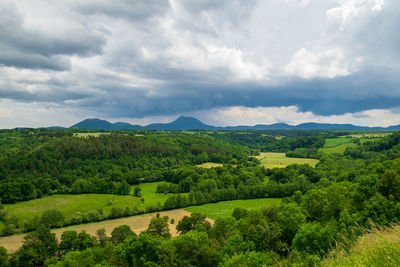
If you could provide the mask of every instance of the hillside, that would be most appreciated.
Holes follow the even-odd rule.
[[[393,267],[400,266],[400,225],[394,225],[393,227],[380,230],[375,230],[360,237],[357,241],[351,248],[349,252],[347,252],[343,249],[337,249],[331,252],[328,256],[322,263],[323,266],[332,267],[342,267],[365,266],[380,266]]]
[[[297,125],[290,125],[283,123],[278,123],[267,125],[260,124],[253,126],[248,126],[244,125],[240,126],[228,126],[224,127],[207,125],[195,118],[182,116],[177,119],[169,123],[155,123],[144,126],[134,125],[124,122],[111,123],[105,120],[97,119],[86,119],[70,127],[71,128],[98,130],[227,130],[231,131],[246,130],[311,130],[315,129],[324,130],[394,130],[400,130],[400,125],[392,126],[384,128],[385,127],[375,127],[357,126],[350,124],[332,124],[314,123],[310,122]]]

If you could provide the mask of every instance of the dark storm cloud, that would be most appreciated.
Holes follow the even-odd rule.
[[[300,80],[280,86],[268,87],[253,83],[229,84],[215,84],[206,82],[191,83],[187,82],[171,83],[159,89],[159,96],[146,94],[147,90],[141,90],[117,85],[118,81],[113,84],[103,84],[100,89],[110,92],[103,97],[99,97],[93,102],[89,101],[85,103],[86,107],[95,109],[99,105],[106,108],[108,115],[116,117],[144,117],[148,116],[181,114],[197,110],[203,110],[218,107],[240,106],[253,107],[276,107],[297,105],[300,111],[311,111],[315,114],[328,116],[333,115],[340,115],[346,113],[354,113],[371,109],[388,109],[398,106],[400,102],[400,92],[397,88],[398,82],[391,80],[375,80],[376,74],[365,73],[352,75],[348,77],[333,79],[323,79],[305,82]],[[377,88],[387,88],[382,93],[377,93]],[[353,93],[358,91],[360,94]]]
[[[15,6],[6,3],[0,4],[0,47],[2,51],[0,57],[0,64],[7,66],[13,66],[19,68],[45,69],[60,70],[68,70],[70,67],[69,59],[61,56],[75,55],[82,56],[88,56],[101,53],[106,40],[100,35],[95,33],[91,30],[84,28],[71,30],[64,32],[43,32],[39,29],[29,28],[24,25],[24,19]]]
[[[70,62],[66,58],[57,56],[53,56],[47,57],[42,55],[36,54],[28,54],[20,51],[12,50],[2,49],[2,53],[0,53],[0,64],[7,66],[19,68],[32,69],[48,69],[52,70],[61,71],[70,69]]]
[[[160,15],[166,12],[170,6],[168,1],[162,0],[137,0],[131,1],[127,0],[115,1],[93,0],[95,1],[81,1],[76,4],[75,7],[77,11],[87,15],[94,15],[99,14],[109,16],[116,18],[122,18],[130,20],[141,20]]]

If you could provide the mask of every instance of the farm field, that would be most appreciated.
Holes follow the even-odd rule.
[[[354,143],[345,143],[332,147],[324,147],[319,149],[318,151],[321,152],[329,154],[332,153],[341,153],[345,152],[346,148],[351,147],[355,147],[358,145]]]
[[[99,137],[101,135],[106,135],[111,133],[107,132],[97,132],[95,133],[74,133],[73,136],[76,137],[81,137],[85,138],[91,136],[95,137]]]
[[[143,231],[147,229],[151,219],[156,216],[156,213],[150,213],[148,214],[140,215],[105,221],[93,223],[77,225],[56,229],[51,231],[57,235],[58,239],[64,231],[70,230],[74,230],[78,232],[85,230],[89,234],[93,236],[96,235],[96,231],[101,228],[104,228],[106,231],[106,235],[110,236],[113,229],[118,226],[126,224],[130,226],[132,230],[138,234]],[[11,253],[17,250],[21,245],[25,234],[17,234],[19,235],[14,235],[0,238],[0,246],[4,247]],[[190,212],[180,209],[162,212],[159,212],[161,217],[167,216],[171,219],[173,218],[176,222],[173,224],[169,224],[172,236],[177,236],[176,227],[177,223],[185,216],[190,216]],[[210,221],[212,224],[213,222],[211,219]]]
[[[135,197],[128,195],[100,194],[59,195],[54,195],[28,201],[20,202],[13,204],[4,204],[5,209],[9,215],[15,215],[21,223],[25,220],[32,220],[36,215],[40,217],[43,211],[51,209],[56,209],[60,211],[64,214],[66,220],[76,216],[102,209],[104,213],[109,214],[112,208],[121,208],[125,209],[126,207],[133,208],[144,209],[148,206],[156,206],[159,202],[162,206],[165,201],[171,194],[160,194],[156,193],[156,188],[158,184],[164,182],[155,182],[153,183],[144,183],[140,185],[142,192],[142,196],[144,199],[144,203],[141,202],[141,198]]]
[[[389,132],[385,132],[383,133],[373,133],[357,134],[353,134],[345,136],[341,136],[339,137],[344,137],[361,138],[382,138],[387,136],[393,133]]]
[[[265,152],[261,152],[259,156],[257,156],[257,157],[266,168],[283,168],[289,165],[294,164],[307,164],[313,167],[320,161],[316,159],[298,158],[296,158],[286,157],[285,153],[277,153]]]
[[[329,138],[325,140],[325,144],[324,144],[323,148],[329,148],[338,146],[343,144],[350,143],[352,140],[352,138],[348,138],[344,137],[345,138]]]
[[[263,198],[259,199],[253,199],[239,200],[225,201],[216,203],[212,203],[199,206],[192,206],[183,209],[190,212],[198,212],[204,214],[209,218],[213,219],[217,219],[218,217],[222,217],[231,216],[234,209],[238,207],[253,210],[259,209],[263,207],[276,206],[280,205],[281,199],[277,198]]]
[[[195,166],[203,168],[210,168],[221,167],[224,165],[220,163],[206,162],[206,163],[195,165]]]

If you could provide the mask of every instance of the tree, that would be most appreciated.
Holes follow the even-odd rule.
[[[0,246],[0,266],[7,266],[8,264],[8,257],[7,250],[3,247]]]
[[[175,248],[176,262],[176,266],[216,266],[215,257],[213,257],[214,252],[210,249],[208,235],[204,232],[191,231],[185,234],[179,236],[173,239],[172,242]]]
[[[121,225],[115,228],[114,229],[111,234],[111,239],[114,244],[118,244],[122,242],[129,236],[136,235],[131,229],[128,225]]]
[[[16,253],[18,260],[20,266],[42,266],[46,259],[48,259],[54,256],[57,250],[57,241],[55,233],[51,233],[49,228],[43,224],[41,224],[36,231],[32,232],[28,234],[24,237],[23,245]]]
[[[52,210],[48,210],[44,211],[41,217],[41,223],[42,223],[49,227],[59,226],[63,226],[62,225],[64,221],[64,217],[63,213],[55,209],[50,209]]]
[[[141,190],[140,186],[135,186],[134,189],[133,196],[137,197],[141,197]]]
[[[382,176],[379,182],[378,181],[377,189],[383,196],[388,197],[391,195],[398,201],[400,200],[400,176],[397,174],[392,170],[387,170]]]
[[[155,217],[151,219],[147,232],[154,235],[158,235],[163,237],[166,238],[170,238],[171,236],[168,221],[169,217],[167,216],[163,216],[165,217]]]
[[[206,220],[206,216],[202,214],[198,213],[192,213],[190,217],[186,216],[180,221],[178,223],[177,228],[176,226],[177,231],[184,234],[194,229],[196,225],[203,225],[205,228],[207,230],[211,228],[211,224]]]
[[[61,236],[60,240],[59,249],[60,250],[62,254],[64,254],[70,251],[77,250],[78,237],[78,233],[75,231],[69,230],[71,231],[64,231]]]
[[[103,228],[101,228],[96,231],[96,241],[99,245],[104,247],[106,244],[108,240],[108,238],[105,233],[105,229]]]
[[[77,244],[77,248],[80,250],[84,250],[90,247],[93,247],[94,243],[94,239],[88,234],[87,234],[85,230],[82,230],[78,235]]]
[[[275,262],[271,256],[266,252],[259,252],[249,251],[251,252],[246,252],[238,254],[235,254],[233,257],[229,258],[225,258],[223,264],[220,266],[228,267],[245,266],[260,267],[269,266],[273,266]]]
[[[322,254],[327,252],[335,243],[335,238],[337,234],[336,231],[332,226],[328,225],[324,227],[320,225],[322,224],[318,223],[306,223],[302,225],[293,240],[293,244],[298,250],[313,254]]]
[[[129,195],[130,191],[130,187],[128,183],[127,184],[126,180],[123,180],[119,185],[117,190],[117,194],[120,195]]]
[[[247,209],[238,207],[236,208],[235,208],[232,214],[232,218],[233,217],[237,220],[242,219],[240,218],[244,218],[248,216],[249,212]]]
[[[159,266],[151,263],[161,264],[162,256],[161,254],[163,238],[157,235],[150,234],[147,232],[142,232],[139,236],[129,239],[122,244],[125,251],[126,259],[130,266]]]
[[[289,203],[281,208],[278,214],[278,222],[282,231],[282,236],[285,241],[289,244],[291,244],[291,242],[296,233],[300,227],[305,221],[306,217],[296,203]]]

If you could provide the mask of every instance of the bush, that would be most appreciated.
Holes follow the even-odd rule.
[[[55,209],[50,209],[52,210],[48,210],[44,211],[41,217],[41,223],[42,223],[49,227],[62,226],[64,223],[64,215],[59,211]]]

